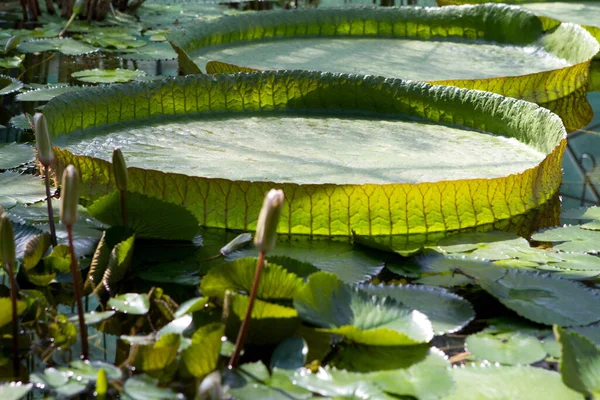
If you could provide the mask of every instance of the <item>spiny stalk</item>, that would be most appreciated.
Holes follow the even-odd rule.
[[[54,158],[46,120],[43,114],[37,113],[33,116],[36,145],[38,154],[38,158],[40,162],[44,167],[47,207],[52,246],[55,247],[57,245],[56,232],[51,198],[50,193],[49,170]]]
[[[256,269],[249,299],[248,307],[236,340],[234,352],[229,362],[229,367],[232,368],[238,365],[241,352],[243,348],[249,325],[253,308],[265,262],[266,253],[274,248],[276,244],[276,234],[282,207],[284,200],[284,194],[282,190],[271,189],[266,195],[259,216],[254,241],[255,245],[259,251],[259,256],[257,260]]]
[[[79,198],[79,175],[76,169],[73,165],[69,165],[64,171],[62,177],[62,188],[60,214],[61,221],[66,227],[68,235],[68,242],[71,258],[71,269],[75,298],[77,305],[82,351],[82,358],[87,359],[89,355],[88,350],[87,328],[85,324],[84,317],[82,299],[83,298],[81,275],[73,244],[72,226],[77,222],[77,210]]]
[[[13,228],[8,216],[0,206],[0,256],[7,268],[10,281],[10,288],[12,320],[12,336],[13,358],[13,370],[16,376],[19,372],[19,358],[18,354],[19,348],[19,329],[18,325],[17,296],[18,286],[15,278],[14,267],[16,260],[16,254]]]

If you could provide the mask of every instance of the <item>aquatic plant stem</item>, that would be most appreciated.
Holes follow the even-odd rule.
[[[261,251],[257,260],[256,269],[252,287],[251,289],[247,311],[241,325],[235,345],[234,352],[229,362],[229,367],[233,368],[238,365],[241,352],[243,348],[252,313],[254,301],[256,297],[265,259],[265,252]]]
[[[57,246],[56,232],[53,212],[51,196],[50,195],[50,191],[49,172],[47,167],[45,167],[45,178],[46,194],[48,213],[49,224],[51,237],[51,243],[53,247]]]
[[[121,214],[123,227],[127,227],[126,208],[126,192],[122,190],[120,192],[120,196]]]
[[[19,373],[19,339],[18,319],[17,306],[17,294],[18,288],[14,273],[14,267],[13,262],[10,261],[5,264],[7,264],[10,283],[11,287],[10,290],[12,313],[12,336],[13,358],[13,370],[16,378]]]
[[[72,232],[72,225],[67,225],[68,241],[71,257],[71,268],[75,298],[77,305],[79,325],[80,335],[81,336],[82,358],[87,359],[89,354],[88,349],[88,341],[87,328],[84,321],[82,298],[81,276],[73,245]]]

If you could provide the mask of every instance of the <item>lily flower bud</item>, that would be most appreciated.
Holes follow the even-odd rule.
[[[36,145],[38,153],[38,157],[41,163],[47,168],[51,165],[54,159],[48,128],[46,120],[42,113],[36,113],[33,118],[34,122],[34,126],[36,141]]]
[[[79,175],[76,169],[73,165],[69,165],[64,171],[62,177],[61,195],[60,214],[60,218],[63,224],[67,226],[71,226],[77,222],[77,210],[79,198]]]
[[[226,245],[220,249],[220,254],[225,257],[237,250],[245,246],[252,241],[252,235],[249,233],[242,233],[235,238]]]
[[[72,15],[78,15],[83,11],[84,1],[85,0],[76,0],[75,4],[73,6]]]
[[[16,260],[15,242],[12,224],[9,219],[7,214],[3,213],[0,217],[0,259],[2,259],[5,264],[14,264]]]
[[[8,53],[17,47],[20,42],[20,38],[17,36],[13,36],[9,38],[5,45],[4,53],[6,54]]]
[[[96,384],[96,395],[97,399],[105,399],[108,389],[108,381],[107,374],[103,367],[98,370]]]
[[[128,173],[125,161],[122,153],[119,148],[115,148],[113,152],[112,161],[113,172],[117,188],[123,192],[127,190],[128,182]]]
[[[256,247],[262,252],[267,252],[273,249],[276,244],[276,234],[280,216],[284,200],[284,194],[282,190],[271,189],[265,197],[258,219],[254,240]]]
[[[221,380],[221,375],[219,371],[213,371],[204,378],[200,384],[198,390],[195,400],[221,400],[223,397],[223,390]]]

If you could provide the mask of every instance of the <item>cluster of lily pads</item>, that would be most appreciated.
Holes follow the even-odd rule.
[[[514,7],[491,6],[422,10],[305,10],[239,15],[201,24],[224,11],[215,5],[168,5],[148,0],[140,10],[139,20],[123,14],[112,15],[107,28],[74,21],[67,30],[69,38],[57,39],[65,21],[43,21],[42,29],[0,32],[6,40],[4,64],[12,72],[22,64],[22,53],[53,51],[73,56],[92,51],[116,52],[119,57],[168,58],[178,55],[179,69],[196,76],[92,89],[62,85],[18,93],[15,100],[49,102],[42,108],[57,146],[51,153],[36,119],[24,114],[10,123],[27,131],[36,127],[38,155],[29,144],[12,143],[0,148],[0,203],[7,213],[1,231],[0,344],[1,399],[20,399],[31,394],[45,398],[202,399],[277,399],[292,398],[383,399],[406,398],[433,399],[584,399],[600,394],[600,287],[600,211],[596,207],[566,210],[559,216],[570,225],[558,226],[556,198],[565,131],[557,118],[534,105],[493,95],[382,78],[340,74],[258,72],[269,67],[228,59],[198,66],[203,49],[288,36],[398,36],[428,40],[431,36],[526,46],[534,44],[569,62],[568,66],[521,76],[431,80],[533,100],[559,112],[570,131],[580,127],[592,118],[584,94],[594,82],[590,67],[599,47],[587,28],[557,22]],[[365,185],[359,192],[352,183],[260,182],[190,176],[166,168],[174,162],[134,141],[136,129],[165,125],[185,131],[185,122],[202,115],[217,121],[222,115],[265,112],[266,118],[292,111],[297,118],[325,110],[338,119],[358,110],[371,117],[401,113],[440,124],[447,122],[514,137],[543,152],[544,161],[530,170],[495,180],[464,180],[408,185]],[[100,139],[113,133],[122,129],[122,152],[106,152]],[[64,183],[59,194],[49,184],[63,176],[81,183],[81,198]],[[113,77],[140,72],[124,69],[91,73],[105,77],[84,82],[119,82]],[[284,189],[267,197],[277,216],[258,210],[266,191],[275,185]],[[11,77],[3,94],[20,90],[23,84]],[[207,73],[247,72],[233,76],[200,77],[202,67]],[[167,33],[176,9],[181,29]],[[491,20],[507,22],[502,30],[484,24]],[[482,189],[503,199],[481,198]],[[60,220],[56,197],[65,203]],[[80,268],[84,277],[81,294],[77,277]],[[90,72],[78,71],[72,77],[84,79]],[[167,166],[153,171],[152,161]]]

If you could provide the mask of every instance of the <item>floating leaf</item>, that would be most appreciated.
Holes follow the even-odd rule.
[[[306,238],[299,238],[299,240],[279,241],[274,249],[269,252],[269,260],[304,278],[312,273],[320,270],[333,273],[343,281],[350,284],[368,280],[382,271],[384,264],[381,259],[360,249],[354,248],[351,244],[334,240],[306,240]],[[255,248],[249,248],[229,254],[226,259],[230,260],[249,256],[256,257],[258,252]]]
[[[124,387],[124,393],[132,399],[137,400],[184,400],[185,398],[182,393],[177,393],[169,388],[159,387],[158,384],[158,380],[144,374],[134,376],[126,380]]]
[[[466,340],[466,350],[478,359],[512,365],[519,364],[532,364],[545,358],[546,353],[541,343],[535,336],[523,334],[519,332],[513,332],[511,333],[502,333],[494,335],[481,333],[468,336]]]
[[[565,226],[549,229],[532,235],[532,239],[537,241],[559,243],[553,246],[553,248],[559,250],[567,252],[588,253],[597,254],[600,250],[600,232],[583,229],[579,226]]]
[[[286,338],[293,335],[299,325],[298,312],[292,308],[270,303],[257,299],[254,304],[249,325],[246,343],[251,344],[269,344],[278,343],[282,341]],[[249,297],[237,294],[232,296],[231,305],[231,312],[227,321],[226,332],[226,337],[236,337],[248,307]]]
[[[119,57],[129,60],[151,61],[158,60],[171,60],[177,58],[177,53],[173,49],[168,43],[150,43],[141,48],[137,48],[123,53]]]
[[[33,387],[33,384],[24,384],[21,382],[8,382],[0,385],[0,397],[4,400],[17,400],[21,399],[26,396]]]
[[[12,304],[10,298],[0,297],[0,328],[12,322]],[[17,313],[20,314],[27,308],[27,303],[23,301],[17,301]]]
[[[165,239],[170,240],[192,240],[198,232],[198,222],[191,212],[182,207],[137,193],[126,192],[126,205],[127,225],[141,238]],[[123,226],[121,209],[120,192],[115,191],[97,200],[88,207],[88,213],[100,221],[111,226]]]
[[[161,336],[156,342],[152,342],[148,344],[136,343],[132,349],[130,355],[130,364],[138,370],[142,372],[157,374],[161,373],[168,368],[177,358],[181,340],[181,335],[176,333],[169,333]]]
[[[78,360],[70,362],[70,368],[65,368],[62,370],[70,373],[72,377],[79,380],[82,379],[94,382],[97,378],[99,369],[103,369],[106,373],[109,380],[118,380],[122,378],[122,371],[114,365],[106,362],[98,361],[87,361]]]
[[[285,11],[239,15],[222,20],[209,21],[203,24],[190,24],[169,33],[166,38],[186,52],[192,52],[200,66],[210,59],[265,70],[300,69],[357,73],[421,80],[434,80],[438,83],[496,92],[511,97],[525,98],[531,101],[549,101],[569,94],[572,90],[586,85],[581,77],[590,60],[599,50],[598,42],[581,27],[565,23],[548,33],[544,33],[542,24],[536,16],[527,10],[500,5],[479,5],[474,7],[429,9],[411,8],[338,9],[332,10],[301,9],[289,14]],[[564,63],[565,58],[572,64]],[[561,58],[563,63],[556,63]]]
[[[43,233],[33,237],[27,244],[24,251],[23,258],[21,262],[21,266],[27,271],[33,268],[37,265],[51,245],[51,238],[49,233]]]
[[[270,362],[270,369],[272,370],[276,368],[292,370],[303,367],[306,363],[306,359],[308,352],[308,347],[306,342],[303,338],[295,336],[288,338],[278,345],[273,352]]]
[[[179,318],[187,314],[193,313],[193,312],[202,310],[207,306],[209,299],[205,297],[200,297],[194,298],[188,300],[181,304],[174,314],[174,318]]]
[[[21,64],[23,60],[23,58],[18,56],[15,56],[11,57],[1,57],[0,60],[0,69],[5,69],[18,68]]]
[[[256,258],[242,258],[229,263],[226,263],[213,268],[202,279],[200,287],[201,293],[205,296],[223,298],[227,290],[236,291],[244,291],[248,294],[252,286],[256,269]],[[268,262],[262,272],[257,294],[257,298],[265,300],[276,299],[292,299],[299,288],[303,287],[303,282],[301,278],[287,271],[281,266]]]
[[[83,82],[96,83],[108,83],[127,82],[146,75],[145,71],[122,69],[118,68],[113,70],[103,69],[98,69],[84,70],[72,73],[71,76]]]
[[[33,90],[25,91],[20,93],[16,96],[16,100],[26,102],[32,101],[37,102],[37,101],[42,102],[48,101],[57,96],[65,93],[84,90],[87,88],[84,86],[54,85],[51,85],[51,86],[40,88]]]
[[[595,323],[595,324],[584,326],[576,326],[569,329],[575,331],[584,336],[590,340],[597,345],[600,346],[600,323]]]
[[[600,347],[579,333],[572,331],[568,331],[557,326],[555,332],[558,341],[561,347],[561,355],[560,368],[564,383],[571,388],[594,398],[600,396]]]
[[[365,345],[353,343],[343,343],[337,345],[337,350],[329,363],[330,366],[349,371],[358,372],[371,372],[385,370],[389,370],[404,369],[424,360],[430,352],[430,344],[390,346]]]
[[[197,330],[192,337],[192,344],[184,350],[181,355],[182,361],[189,373],[197,378],[202,378],[217,368],[217,363],[220,356],[221,339],[225,331],[224,326],[220,323],[214,323],[202,327]]]
[[[6,210],[14,206],[18,203],[33,203],[45,199],[46,195],[44,186],[41,180],[36,176],[7,171],[8,172],[0,173],[0,203]]]
[[[110,299],[108,303],[108,307],[112,308],[117,311],[130,314],[137,315],[141,315],[146,314],[149,310],[150,306],[149,299],[147,294],[130,293],[122,295]]]
[[[6,95],[14,92],[21,89],[23,87],[23,83],[16,79],[9,76],[0,75],[0,96]]]
[[[395,398],[383,394],[405,395],[423,399],[436,399],[447,394],[454,385],[448,371],[448,362],[444,354],[438,351],[434,350],[422,361],[404,369],[400,369],[367,373],[357,373],[321,367],[315,375],[302,370],[294,374],[293,378],[297,385],[318,393],[324,396],[346,396],[363,399],[390,399]]]
[[[433,338],[433,330],[430,322],[424,314],[407,307],[398,301],[385,297],[380,297],[358,290],[353,290],[330,273],[318,272],[309,277],[306,285],[295,293],[294,305],[301,319],[326,329],[327,332],[340,334],[346,336],[348,340],[359,343],[375,345],[401,345],[427,342]]]
[[[579,283],[546,275],[533,273],[516,269],[509,269],[499,278],[493,279],[478,272],[475,268],[470,268],[468,274],[475,274],[478,282],[486,291],[495,297],[503,304],[524,317],[536,322],[548,325],[572,326],[592,323],[600,320],[600,309],[594,306],[600,299],[598,290],[590,289]]]
[[[24,53],[38,53],[48,51],[57,51],[66,55],[77,55],[88,54],[99,50],[100,49],[70,38],[54,38],[48,39],[33,40],[20,43],[17,47],[18,50]]]
[[[44,262],[48,267],[51,271],[55,271],[61,273],[69,273],[71,270],[71,255],[69,245],[61,244],[55,247],[54,247],[50,255],[49,255],[44,258]]]
[[[441,288],[431,286],[415,285],[382,285],[360,285],[359,288],[367,293],[381,297],[389,297],[396,300],[404,305],[421,312],[430,320],[436,335],[440,335],[457,331],[461,329],[474,319],[475,315],[473,308],[470,303],[461,297]]]
[[[121,28],[106,28],[94,31],[84,34],[82,38],[83,41],[92,45],[104,48],[122,50],[134,48],[138,48],[148,45],[147,41],[138,36],[131,35],[125,30]]]
[[[15,168],[22,165],[26,164],[35,160],[35,154],[34,149],[31,145],[25,144],[9,143],[11,144],[0,145],[0,170],[3,169]]]
[[[117,312],[113,311],[105,311],[101,312],[91,311],[93,312],[84,313],[84,321],[86,325],[93,325],[101,322],[106,320],[111,317]],[[76,322],[79,318],[76,316],[69,319],[73,322]]]
[[[277,368],[273,370],[271,375],[264,364],[260,362],[242,364],[235,372],[236,376],[235,384],[227,391],[238,400],[268,399],[273,400],[282,398],[284,392],[286,397],[290,397],[294,399],[305,399],[312,398],[312,394],[307,390],[300,387],[293,383],[291,378],[287,372]]]
[[[544,369],[525,366],[498,367],[494,366],[480,367],[469,366],[471,367],[454,367],[451,371],[451,376],[455,383],[456,387],[444,400],[487,400],[510,399],[571,400],[583,400],[582,396],[564,385],[559,374]]]
[[[217,173],[214,179],[173,174],[130,167],[130,189],[174,204],[184,204],[206,226],[252,230],[266,190],[275,184],[267,182],[268,176],[289,182],[275,185],[286,191],[286,201],[279,227],[281,232],[320,235],[350,235],[352,231],[367,235],[433,233],[491,223],[524,213],[545,203],[558,190],[564,131],[559,119],[528,103],[454,88],[431,87],[424,84],[370,77],[365,80],[361,77],[296,71],[244,74],[229,76],[191,76],[121,87],[95,88],[83,92],[69,93],[51,100],[44,111],[54,135],[63,135],[95,126],[93,137],[108,125],[130,143],[133,137],[144,138],[144,151],[136,154],[133,145],[125,146],[124,151],[130,165],[149,167],[148,142],[152,142],[155,160],[151,167],[167,170],[177,164],[178,172],[200,174],[199,166],[224,166],[236,176]],[[177,128],[193,129],[203,138],[228,138],[217,149],[231,151],[231,135],[225,134],[228,128],[213,134],[207,133],[209,121],[230,127],[231,119],[223,119],[227,111],[257,110],[259,93],[288,93],[281,96],[260,96],[260,109],[266,111],[293,109],[297,113],[318,109],[357,111],[384,113],[407,117],[430,117],[435,120],[462,122],[469,126],[520,139],[537,149],[545,159],[541,165],[534,164],[522,173],[503,178],[458,180],[430,183],[375,185],[355,185],[364,181],[315,184],[315,176],[327,180],[332,172],[331,151],[325,151],[325,171],[297,176],[304,169],[293,163],[292,177],[273,177],[273,170],[282,173],[281,153],[277,155],[277,169],[264,165],[269,171],[258,172],[263,162],[248,164],[247,156],[234,157],[240,167],[234,168],[223,159],[221,151],[202,153],[198,162],[198,150],[186,157],[178,149],[167,155],[179,141],[170,141],[165,148],[149,138],[149,125],[142,129],[139,124],[156,124],[142,119],[151,116],[206,112],[220,112],[215,120],[203,117],[197,131],[194,120],[174,125],[159,123],[159,130],[153,125],[152,132],[167,130],[172,137]],[[58,173],[71,162],[82,172],[82,196],[94,199],[113,189],[109,163],[56,149]],[[115,143],[105,131],[100,136],[103,146],[96,139],[91,146],[79,134],[70,139],[107,158]],[[289,123],[289,129],[301,130],[287,111],[285,119],[277,116],[270,113],[277,134],[285,132],[278,124]],[[268,139],[273,144],[273,135],[264,136],[266,125],[256,128],[256,135],[244,136],[243,152],[247,154],[248,140]],[[133,128],[116,123],[138,119],[139,136]],[[365,158],[365,151],[354,149],[350,161]],[[237,114],[235,118],[254,126],[255,119]],[[207,162],[208,153],[219,154],[218,162]],[[335,112],[336,121],[347,121],[348,115]],[[406,162],[403,158],[396,171],[407,172]],[[308,131],[323,147],[323,136]],[[106,104],[112,104],[121,112],[109,112]],[[459,160],[464,161],[464,143],[461,143]],[[494,161],[498,160],[497,147],[491,146]],[[344,147],[353,141],[343,134]],[[293,145],[293,158],[297,160],[298,147]],[[63,145],[69,138],[61,137],[56,142]],[[441,167],[444,171],[463,169],[445,166]],[[289,143],[290,135],[285,135],[281,143]],[[385,131],[399,135],[386,124]],[[73,103],[86,105],[78,108],[68,107]],[[507,162],[502,161],[502,172],[506,173]],[[475,194],[492,192],[494,196],[480,196]],[[270,120],[263,116],[260,125]],[[364,135],[372,134],[373,130],[368,128]],[[377,150],[376,154],[378,163],[382,158]],[[258,146],[264,154],[265,144]],[[197,146],[186,144],[186,150]],[[399,146],[407,148],[405,140]],[[422,163],[422,153],[416,158]],[[149,102],[147,98],[162,99]],[[340,171],[347,170],[345,162]],[[520,123],[514,123],[516,114]]]

